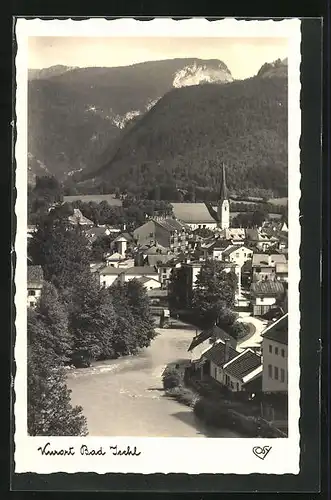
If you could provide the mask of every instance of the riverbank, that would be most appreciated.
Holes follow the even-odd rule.
[[[183,437],[217,437],[230,438],[243,437],[230,429],[216,429],[207,426],[197,418],[191,408],[180,404],[172,398],[165,397],[162,384],[162,374],[167,364],[183,359],[189,360],[188,348],[196,329],[187,325],[183,328],[157,329],[158,335],[153,341],[150,347],[142,350],[138,355],[109,361],[94,362],[90,368],[68,370],[67,377],[67,383],[72,392],[71,396],[72,404],[83,406],[83,412],[87,419],[89,436]]]

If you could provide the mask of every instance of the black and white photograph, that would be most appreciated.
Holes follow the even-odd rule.
[[[210,23],[204,19],[177,21],[164,18],[143,23],[132,19],[51,20],[17,20],[16,93],[17,137],[15,148],[17,202],[16,289],[15,464],[17,472],[98,472],[269,473],[299,473],[300,368],[299,364],[300,126],[300,20],[246,21],[227,19]],[[219,463],[213,459],[220,448],[227,459]],[[174,454],[172,450],[175,442],[181,443]],[[164,453],[155,460],[161,445]]]

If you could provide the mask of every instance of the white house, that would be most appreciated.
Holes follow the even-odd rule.
[[[111,266],[107,266],[100,269],[97,271],[95,271],[99,273],[100,285],[106,288],[112,285],[123,272],[123,269],[118,268]]]
[[[285,292],[283,284],[279,281],[274,281],[266,280],[252,283],[250,291],[251,295],[251,302],[253,310],[253,315],[261,316],[268,312],[277,302],[277,300],[282,298]]]
[[[161,283],[157,279],[148,277],[149,276],[143,276],[140,278],[138,278],[138,281],[148,290],[152,290],[161,288]]]
[[[237,264],[241,268],[245,262],[252,259],[253,255],[253,250],[245,246],[232,245],[225,249],[222,253],[222,259],[226,262],[232,262]]]
[[[263,392],[286,392],[288,389],[288,315],[287,313],[267,327],[262,334],[263,338],[262,344],[263,362],[263,369],[262,388]]]
[[[37,302],[41,295],[43,284],[43,273],[41,265],[29,265],[27,268],[27,306],[32,308],[36,306]]]

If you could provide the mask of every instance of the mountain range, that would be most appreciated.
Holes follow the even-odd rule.
[[[123,67],[109,68],[70,68],[63,66],[57,66],[41,70],[30,70],[28,86],[28,144],[30,156],[29,166],[34,172],[34,164],[40,162],[46,170],[62,180],[75,172],[94,167],[97,158],[133,118],[139,116],[147,111],[171,88],[201,83],[203,81],[224,82],[233,80],[230,72],[224,63],[218,60],[175,59],[171,60],[146,62]]]
[[[226,65],[220,60],[175,59],[142,63],[119,68],[71,68],[59,66],[29,73],[28,125],[29,169],[31,176],[49,173],[67,182],[71,177],[93,186],[106,183],[111,189],[115,187],[138,191],[149,189],[156,183],[175,183],[180,187],[189,184],[209,188],[215,187],[220,160],[229,163],[229,186],[237,190],[257,187],[284,196],[287,186],[287,60],[264,64],[256,77],[241,81],[235,81]]]

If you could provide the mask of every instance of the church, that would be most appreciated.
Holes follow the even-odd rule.
[[[230,206],[226,181],[225,167],[223,163],[222,168],[222,175],[220,184],[219,199],[216,207],[209,203],[172,203],[174,216],[186,224],[190,226],[192,230],[200,228],[206,228],[212,230],[218,230],[228,229],[230,226]]]

